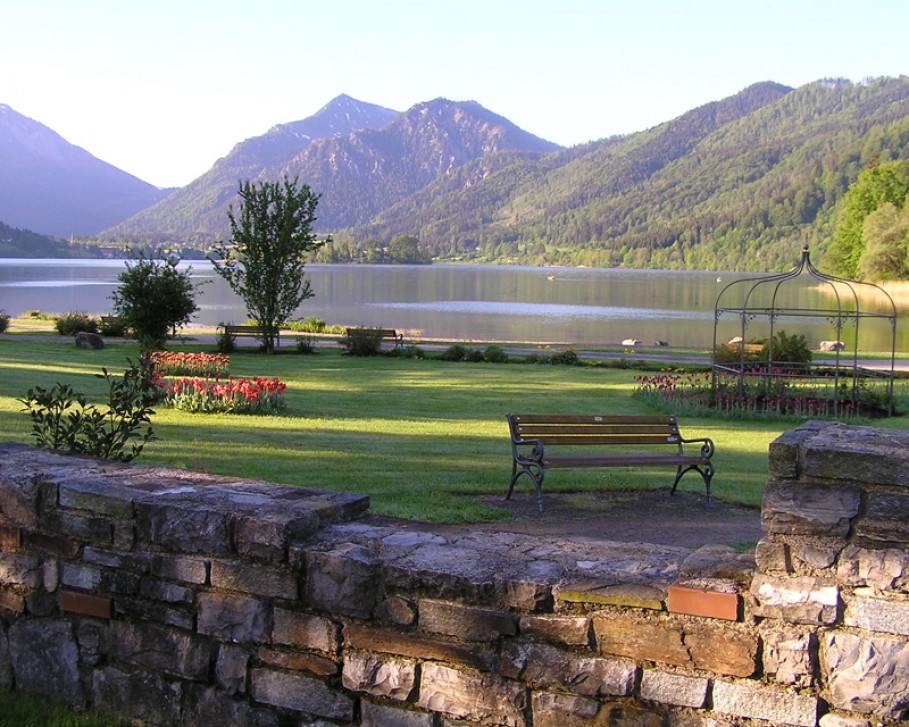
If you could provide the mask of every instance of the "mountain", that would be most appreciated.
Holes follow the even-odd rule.
[[[228,155],[218,160],[210,170],[187,186],[176,191],[159,203],[107,231],[107,236],[130,238],[153,238],[186,242],[209,241],[226,236],[228,204],[235,199],[240,180],[271,178],[270,170],[284,166],[316,141],[342,137],[361,130],[382,128],[398,116],[399,112],[380,106],[359,101],[342,94],[331,101],[313,115],[300,121],[276,125],[265,134],[238,143]]]
[[[353,241],[404,233],[417,236],[435,255],[463,261],[554,265],[680,269],[785,270],[794,265],[805,242],[822,255],[832,235],[843,194],[863,169],[879,160],[909,158],[909,76],[854,82],[829,78],[794,89],[772,83],[758,83],[727,99],[705,105],[648,130],[620,138],[611,138],[537,158],[522,155],[497,155],[467,164],[375,216],[369,223],[344,231]]]
[[[51,129],[15,111],[6,105],[0,104],[0,221],[17,228],[24,228],[39,233],[63,237],[92,235],[106,229],[161,199],[166,193],[96,158],[83,149],[69,143]]]

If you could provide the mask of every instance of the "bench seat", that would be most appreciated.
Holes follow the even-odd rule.
[[[546,469],[561,468],[659,466],[676,467],[676,475],[670,490],[674,494],[680,479],[687,471],[697,471],[705,482],[708,504],[712,503],[710,490],[714,467],[711,459],[715,450],[714,443],[708,438],[687,439],[681,436],[675,416],[516,415],[508,414],[513,459],[512,474],[506,499],[510,499],[517,479],[523,474],[528,475],[535,484],[539,511],[542,512],[542,484]],[[695,445],[686,451],[685,445]]]

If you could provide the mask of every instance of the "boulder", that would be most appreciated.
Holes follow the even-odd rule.
[[[833,352],[840,351],[844,350],[845,346],[842,341],[821,341],[819,345],[819,350],[823,352]]]
[[[632,338],[622,340],[622,346],[630,346],[634,347],[642,344],[642,341]]]
[[[100,335],[89,332],[81,331],[75,334],[75,341],[77,348],[89,350],[99,350],[104,348],[104,342]]]

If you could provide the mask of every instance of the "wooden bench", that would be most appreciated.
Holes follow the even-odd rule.
[[[394,349],[403,348],[403,334],[399,334],[396,330],[392,329],[374,328],[349,328],[346,328],[346,336],[357,335],[357,332],[363,332],[367,331],[375,334],[379,337],[380,341],[385,340],[392,340],[394,343]]]
[[[676,476],[671,488],[673,495],[682,476],[691,469],[697,471],[705,481],[708,505],[712,504],[710,487],[714,469],[711,459],[715,450],[713,441],[708,438],[685,439],[681,437],[675,416],[515,415],[507,414],[513,457],[512,474],[506,499],[510,499],[516,480],[525,472],[535,483],[539,510],[542,514],[542,484],[546,468],[561,468],[640,466],[676,466]],[[697,452],[685,451],[685,444],[701,444]]]
[[[235,337],[253,337],[262,339],[264,335],[264,331],[263,327],[254,325],[224,325],[224,334]],[[275,346],[280,347],[280,331],[276,331]]]

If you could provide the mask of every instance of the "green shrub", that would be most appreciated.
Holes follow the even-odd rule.
[[[229,354],[235,352],[236,348],[236,337],[234,334],[228,333],[223,324],[219,324],[219,328],[215,340],[216,349],[218,353],[225,354]]]
[[[466,352],[463,358],[464,361],[469,362],[480,362],[484,361],[484,352],[480,350],[476,349],[471,349]]]
[[[506,363],[509,361],[509,357],[499,345],[491,345],[485,349],[483,356],[483,361],[490,363]]]
[[[572,349],[567,349],[552,356],[551,362],[555,365],[560,365],[573,366],[579,364],[579,357],[576,351]]]
[[[805,336],[800,334],[788,335],[785,331],[781,330],[773,335],[772,358],[774,362],[810,363],[812,359],[812,353],[809,347]],[[768,362],[771,357],[769,344],[765,344],[761,352],[761,359]]]
[[[6,331],[9,325],[10,317],[6,315],[4,311],[0,310],[0,334]]]
[[[149,416],[155,412],[150,406],[158,398],[158,391],[152,380],[153,368],[147,361],[135,366],[131,363],[121,379],[113,378],[105,367],[97,377],[106,379],[109,387],[107,408],[103,410],[87,402],[85,395],[75,392],[70,385],[56,384],[48,390],[38,386],[28,390],[26,398],[21,401],[32,420],[32,435],[36,440],[36,446],[65,450],[94,457],[127,462],[138,456],[146,443],[154,437]],[[139,431],[144,425],[148,425],[144,432]]]
[[[426,355],[424,351],[415,344],[408,344],[402,347],[397,348],[390,352],[389,355],[400,358],[425,359]]]
[[[125,322],[117,317],[106,317],[106,320],[102,319],[99,325],[99,331],[102,335],[110,337],[124,337],[128,330]]]
[[[452,345],[441,354],[442,360],[455,362],[464,360],[469,352],[468,347],[459,343],[457,343]]]
[[[303,336],[298,339],[296,345],[296,351],[301,354],[308,355],[312,355],[317,353],[314,340],[312,336]]]
[[[98,333],[98,320],[84,312],[70,311],[57,317],[54,324],[55,328],[59,335],[66,336],[73,336],[80,332]]]
[[[346,350],[349,355],[366,357],[379,355],[381,348],[381,333],[379,329],[369,328],[350,328],[342,339],[341,344]]]

